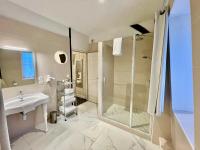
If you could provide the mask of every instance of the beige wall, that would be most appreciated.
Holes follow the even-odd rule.
[[[153,34],[148,34],[144,36],[142,40],[140,40],[140,37],[136,39],[138,39],[135,43],[135,62],[134,60],[135,66],[134,82],[133,101],[133,110],[135,109],[141,111],[147,111],[148,102],[149,90],[150,77],[151,69],[151,63],[153,44]],[[143,58],[146,57],[148,58]]]
[[[88,52],[98,52],[98,43],[94,42],[93,44],[93,42],[89,44],[89,47]]]
[[[113,100],[115,104],[119,104],[120,105],[125,106],[128,108],[130,107],[130,103],[131,87],[131,81],[132,65],[132,61],[133,43],[133,37],[127,37],[129,38],[124,38],[122,42],[122,55],[120,56],[113,56],[114,58],[114,95]]]
[[[69,63],[62,65],[57,64],[54,59],[54,53],[59,50],[67,51],[68,54],[69,52],[68,38],[48,31],[44,30],[22,23],[2,17],[0,17],[0,45],[9,45],[19,47],[25,47],[35,52],[36,54],[36,61],[37,75],[46,77],[47,73],[54,77],[58,80],[65,78],[67,73],[69,73]],[[52,84],[46,84],[42,85],[36,84],[29,85],[3,89],[3,94],[4,100],[19,94],[19,90],[21,90],[25,93],[32,93],[41,91],[50,96],[50,100],[48,106],[48,111],[55,110],[56,108],[56,83],[52,81]],[[35,114],[31,112],[28,116],[29,119],[26,121],[19,120],[16,114],[16,118],[12,116],[8,117],[8,124],[10,133],[12,138],[21,134],[25,132],[33,126],[32,122],[33,122]],[[18,125],[17,127],[12,125],[17,123]],[[42,114],[37,115],[42,117]],[[26,127],[23,126],[26,124]],[[14,120],[11,118],[15,118]]]
[[[86,35],[76,31],[72,29],[71,35],[72,37],[72,49],[75,50],[81,51],[84,52],[88,51],[89,47],[89,36]]]
[[[134,84],[134,102],[133,100],[134,109],[145,111],[147,110],[148,98],[148,92],[150,76],[151,66],[151,59],[153,43],[153,36],[154,35],[150,34],[144,37],[143,40],[137,40],[136,42],[135,57],[134,61],[135,65]],[[122,51],[122,55],[120,56],[113,56],[114,58],[114,100],[116,104],[119,104],[128,108],[130,107],[131,83],[132,64],[133,48],[133,37],[123,38]],[[147,56],[148,58],[146,59],[142,58],[143,56]]]
[[[54,77],[58,80],[60,80],[66,77],[66,75],[69,71],[69,63],[62,65],[57,64],[54,59],[54,54],[57,50],[61,50],[65,51],[69,54],[68,38],[41,29],[22,23],[15,21],[2,17],[0,19],[0,45],[9,45],[19,47],[25,47],[35,52],[36,56],[36,61],[37,75],[47,77],[45,76],[49,74]],[[10,96],[8,96],[4,94],[6,98]],[[11,89],[6,89],[3,91],[9,90]],[[20,89],[20,86],[19,88],[16,89]]]
[[[192,51],[193,55],[193,80],[194,100],[195,124],[195,148],[196,150],[200,150],[200,91],[200,58],[199,60],[200,54],[200,46],[199,42],[200,30],[200,8],[199,10],[200,1],[195,0],[191,0],[191,8],[192,26],[192,45],[193,47]]]
[[[87,55],[88,61],[87,60],[88,64],[87,63],[88,67],[88,100],[95,103],[98,103],[98,91],[99,93],[98,86],[98,66],[97,68],[98,64],[98,43],[91,41],[91,44],[90,42],[89,47]]]

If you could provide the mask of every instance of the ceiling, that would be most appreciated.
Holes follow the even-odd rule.
[[[46,17],[63,25],[74,28],[76,30],[89,36],[93,38],[98,37],[99,35],[103,36],[105,34],[114,34],[118,31],[125,32],[129,33],[130,29],[129,27],[131,24],[143,22],[147,20],[153,20],[154,16],[154,12],[160,8],[162,0],[56,0],[58,1],[52,0],[31,0],[33,1],[27,0],[7,0],[9,1],[45,17]],[[104,1],[104,3],[100,3],[99,1]]]

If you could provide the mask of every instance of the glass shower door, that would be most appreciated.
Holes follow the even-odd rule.
[[[147,112],[149,91],[149,87],[151,70],[151,63],[153,44],[153,34],[148,34],[144,35],[136,36],[136,40],[131,37],[127,37],[122,40],[122,55],[118,56],[113,56],[113,44],[112,40],[103,42],[102,55],[102,109],[102,113],[103,117],[116,122],[141,131],[149,134],[150,128],[150,116]]]
[[[127,37],[122,40],[122,55],[118,56],[114,56],[113,53],[113,43],[114,42],[110,41],[103,42],[103,50],[102,54],[103,60],[103,100],[102,105],[103,103],[103,116],[107,118],[118,122],[127,126],[129,126],[130,122],[130,109],[131,91],[131,87],[132,67],[132,63],[133,41],[133,37]]]
[[[146,133],[149,133],[150,125],[150,116],[147,112],[148,103],[149,89],[150,80],[151,68],[151,63],[153,44],[153,34],[151,33],[149,34],[143,35],[139,35],[135,37],[135,47],[134,68],[133,89],[132,110],[131,123],[131,127],[142,131]]]

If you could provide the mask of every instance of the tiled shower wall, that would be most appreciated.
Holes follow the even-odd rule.
[[[137,109],[141,110],[146,111],[148,102],[148,90],[150,77],[151,67],[151,59],[153,44],[153,35],[152,34],[148,35],[147,35],[141,40],[136,41],[136,47],[134,61],[135,72],[134,75],[134,95],[133,100],[134,108]],[[114,59],[114,99],[114,103],[124,106],[127,108],[131,107],[130,106],[131,85],[131,81],[132,75],[131,76],[132,67],[133,45],[133,37],[129,37],[124,39],[123,38],[122,55],[123,56],[115,56]],[[146,59],[143,58],[145,55]]]

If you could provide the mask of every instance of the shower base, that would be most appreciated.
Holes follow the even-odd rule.
[[[104,114],[103,116],[112,120],[119,122],[128,126],[129,126],[130,114],[130,113],[129,109],[121,105],[117,104],[112,104],[107,110]],[[141,111],[137,110],[134,110],[134,112],[132,112],[132,128],[133,128],[137,129],[146,133],[149,133],[150,119],[150,115],[146,112]]]

